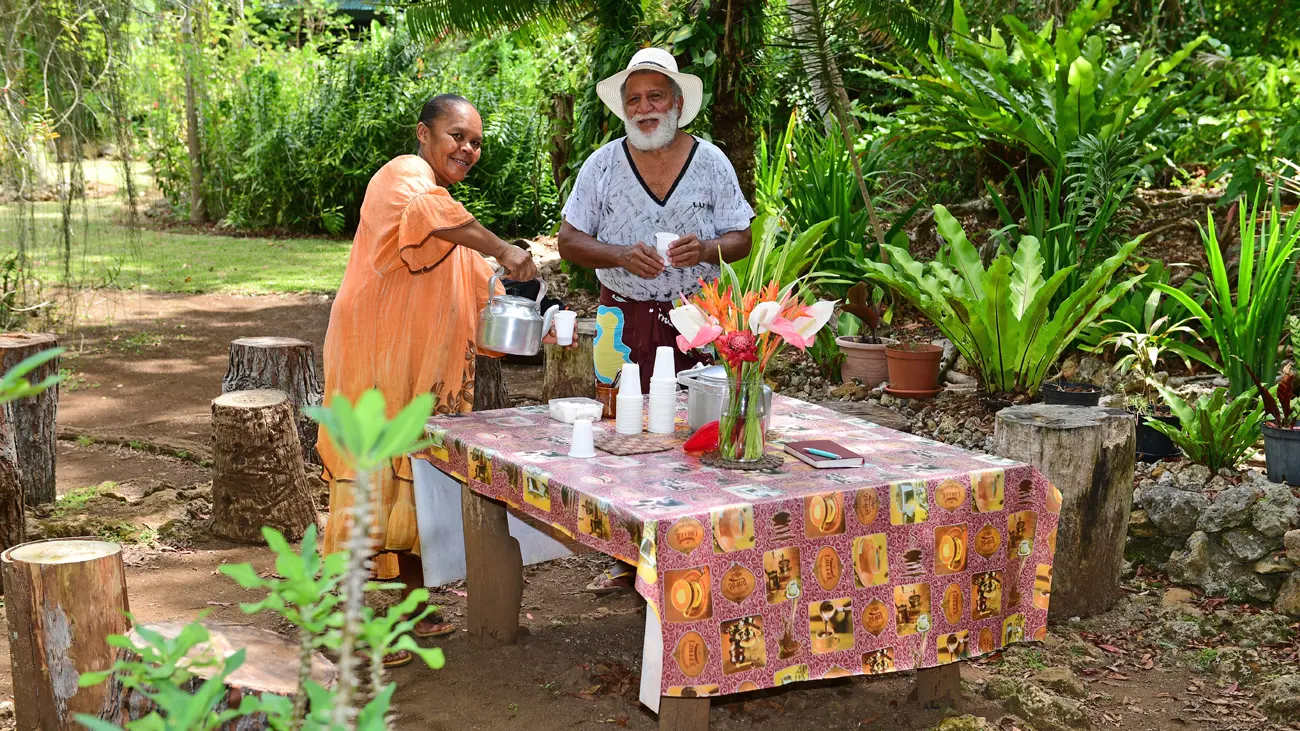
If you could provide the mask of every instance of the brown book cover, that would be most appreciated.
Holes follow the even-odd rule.
[[[831,468],[860,467],[865,463],[862,456],[831,440],[809,440],[807,441],[789,442],[784,445],[784,450],[815,468]],[[813,449],[838,455],[838,459],[811,453],[809,449]]]

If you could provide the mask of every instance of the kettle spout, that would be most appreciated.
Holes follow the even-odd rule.
[[[543,319],[541,337],[544,338],[550,333],[552,325],[553,317],[559,309],[560,305],[556,304],[548,308],[544,314]]]

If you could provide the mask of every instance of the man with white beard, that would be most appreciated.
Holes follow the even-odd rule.
[[[626,136],[602,146],[585,161],[564,208],[558,241],[561,258],[596,271],[601,286],[594,368],[598,382],[612,384],[626,361],[641,365],[642,394],[647,392],[658,346],[674,346],[677,371],[689,368],[698,358],[675,349],[677,332],[668,318],[675,297],[694,295],[701,279],[714,280],[720,275],[719,262],[742,260],[750,251],[753,210],[743,197],[733,166],[718,147],[682,131],[700,112],[704,86],[697,76],[678,72],[676,61],[666,49],[650,48],[636,52],[626,69],[597,84],[598,97],[625,123]],[[631,587],[629,568],[622,564],[587,588],[599,594]],[[656,232],[676,234],[664,261],[654,247]]]

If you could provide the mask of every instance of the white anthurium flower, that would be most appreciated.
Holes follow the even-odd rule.
[[[778,317],[782,309],[779,303],[772,301],[765,301],[757,304],[752,310],[748,320],[748,326],[755,335],[761,335],[769,331],[771,323]]]
[[[821,300],[813,305],[803,308],[799,315],[792,321],[779,318],[774,321],[771,326],[772,331],[778,334],[789,344],[802,351],[812,344],[816,334],[828,322],[834,311],[835,301]]]
[[[722,329],[715,319],[707,314],[700,308],[693,304],[687,304],[670,310],[669,315],[670,320],[679,333],[678,342],[679,349],[685,352],[691,349],[702,347],[712,342],[722,333]]]

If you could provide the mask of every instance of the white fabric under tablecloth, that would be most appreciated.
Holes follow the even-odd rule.
[[[461,502],[462,484],[423,459],[412,459],[415,501],[425,585],[429,587],[440,586],[466,578],[466,565]],[[572,551],[558,540],[507,513],[509,534],[518,540],[524,566],[572,555]]]

